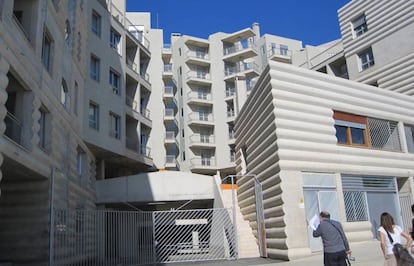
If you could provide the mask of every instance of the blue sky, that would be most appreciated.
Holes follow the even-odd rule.
[[[250,0],[208,0],[204,1],[196,0],[126,0],[127,11],[134,12],[151,12],[152,28],[159,28],[164,30],[164,43],[169,43],[171,32],[203,38],[207,38],[211,34],[218,32],[232,33],[251,26],[255,22],[259,22],[262,35],[266,33],[304,41],[303,44],[318,45],[341,37],[337,14],[337,10],[351,0]]]

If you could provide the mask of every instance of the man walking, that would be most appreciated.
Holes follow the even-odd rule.
[[[327,211],[322,211],[319,216],[320,222],[319,226],[313,231],[313,237],[321,237],[323,242],[324,256],[324,266],[346,266],[347,254],[351,254],[348,241],[341,225],[338,221],[332,220],[330,218],[330,213]]]

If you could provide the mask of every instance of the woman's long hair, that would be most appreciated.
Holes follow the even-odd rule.
[[[387,231],[391,233],[394,233],[393,224],[394,226],[394,220],[392,216],[389,213],[385,212],[381,214],[381,218],[380,221],[382,227]]]

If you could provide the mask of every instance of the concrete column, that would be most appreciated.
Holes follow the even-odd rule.
[[[8,70],[9,72],[9,64],[1,54],[0,55],[0,139],[1,139],[6,129],[5,118],[7,114],[6,102],[7,100],[8,95],[6,91],[7,86],[9,81],[7,75]],[[4,158],[3,159],[3,155],[0,151],[0,167],[1,167]],[[1,168],[0,169],[0,183],[2,178],[2,173]],[[0,191],[0,196],[1,194],[1,189]]]

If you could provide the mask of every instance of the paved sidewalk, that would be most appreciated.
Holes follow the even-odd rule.
[[[304,266],[302,265],[311,266],[319,266],[323,265],[323,255],[321,252],[306,258],[289,261],[274,260],[270,259],[256,258],[224,261],[220,261],[179,263],[174,263],[174,266],[187,266],[191,265],[204,266]],[[355,261],[351,261],[351,264],[357,266],[380,266],[384,263],[379,241],[375,240],[355,243],[351,243],[351,249],[355,258]]]

